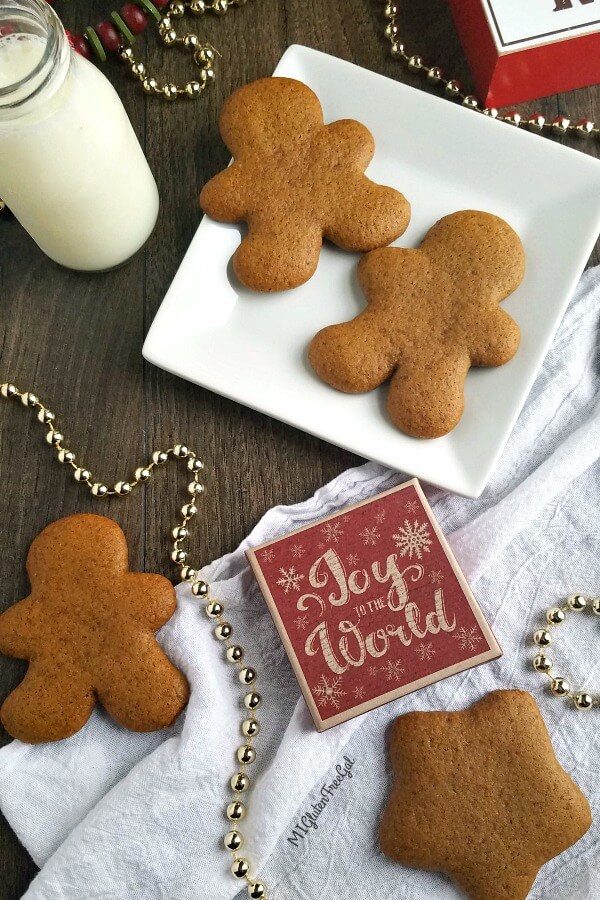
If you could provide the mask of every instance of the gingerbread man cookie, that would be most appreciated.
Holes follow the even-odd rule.
[[[0,711],[1,722],[12,736],[31,743],[59,740],[77,732],[87,721],[97,700],[118,723],[134,731],[153,731],[171,724],[187,703],[189,691],[186,679],[165,655],[153,635],[174,613],[177,599],[171,583],[161,575],[129,572],[126,538],[117,523],[101,515],[73,515],[50,524],[34,539],[27,558],[27,567],[32,593],[0,615],[0,652],[29,661],[29,668],[22,682],[7,698]]]
[[[388,248],[373,251],[360,260],[357,277],[369,303],[367,309],[352,321],[322,329],[311,342],[308,356],[316,373],[327,383],[340,390],[354,394],[369,391],[391,378],[388,400],[388,414],[397,427],[410,435],[432,439],[446,434],[457,425],[464,410],[464,382],[470,366],[499,366],[509,361],[518,349],[520,337],[518,325],[498,305],[520,285],[525,271],[525,254],[519,237],[507,223],[494,215],[476,211],[461,211],[441,219],[427,234],[419,249]]]
[[[302,82],[287,78],[272,77],[258,80],[236,91],[224,104],[220,119],[220,132],[235,161],[205,185],[200,195],[200,207],[213,218],[223,222],[247,222],[248,233],[233,257],[233,268],[242,284],[260,291],[288,290],[307,281],[316,270],[324,236],[344,250],[365,251],[385,246],[404,232],[410,220],[410,205],[398,191],[373,183],[363,174],[374,153],[374,140],[367,128],[355,120],[340,120],[325,126],[321,105],[315,94]]]
[[[415,712],[399,717],[394,724],[390,748],[395,781],[380,827],[380,843],[385,854],[404,865],[448,874],[473,900],[525,900],[541,866],[579,840],[591,826],[590,808],[586,798],[558,762],[538,706],[530,694],[512,689],[492,692],[464,712]]]

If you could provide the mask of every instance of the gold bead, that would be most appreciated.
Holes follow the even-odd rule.
[[[546,120],[544,116],[540,113],[536,113],[528,116],[527,123],[529,128],[535,131],[541,132],[545,126]]]
[[[252,746],[248,745],[244,745],[239,747],[236,754],[238,761],[243,765],[248,765],[254,762],[256,758],[256,752]]]
[[[187,458],[189,454],[189,450],[187,446],[183,444],[176,444],[173,449],[173,453],[175,457],[180,458]]]
[[[169,14],[177,18],[182,17],[185,13],[185,7],[183,3],[178,0],[174,0],[170,5],[169,10]]]
[[[207,583],[201,580],[193,582],[191,590],[193,595],[199,597],[203,598],[208,596],[209,591],[209,587]]]
[[[266,900],[266,889],[263,883],[259,882],[254,882],[248,886],[248,896],[253,900]]]
[[[392,18],[396,16],[399,11],[398,6],[394,3],[387,3],[384,9],[384,15],[388,18]]]
[[[228,640],[231,635],[233,631],[231,624],[227,622],[223,622],[216,626],[214,633],[217,639],[221,641]]]
[[[178,526],[172,529],[172,537],[176,540],[182,540],[188,537],[189,533],[187,528],[184,526]]]
[[[58,431],[51,429],[46,434],[46,442],[52,446],[56,446],[60,444],[64,439],[63,434]]]
[[[416,71],[420,70],[423,66],[422,58],[418,55],[414,55],[409,58],[408,62],[408,66],[411,70]]]
[[[135,470],[135,480],[139,482],[143,482],[148,481],[151,477],[151,470],[145,467],[140,467]]]
[[[593,121],[585,118],[581,118],[576,124],[575,127],[577,135],[581,137],[589,137],[593,133],[595,126]]]
[[[564,696],[570,694],[570,685],[564,678],[560,677],[554,677],[551,682],[551,689],[554,694],[558,696]]]
[[[227,648],[226,655],[229,662],[234,663],[240,662],[244,655],[243,647],[236,645]]]
[[[233,863],[231,867],[232,874],[239,879],[245,878],[249,871],[249,865],[247,861],[243,858],[237,858]]]
[[[191,495],[195,495],[200,494],[204,492],[204,486],[197,481],[193,481],[188,484],[188,491]],[[166,85],[165,87],[172,87],[176,90],[175,85]]]
[[[61,449],[58,454],[58,458],[59,462],[69,464],[74,462],[75,458],[75,453],[69,450],[65,449]]]
[[[552,664],[551,660],[547,655],[543,653],[538,653],[535,657],[533,661],[533,667],[538,671],[543,673],[547,673],[551,670]]]
[[[463,98],[462,105],[467,108],[475,110],[479,108],[479,103],[476,97],[472,95],[468,95]]]
[[[546,616],[547,620],[550,624],[562,624],[565,619],[565,614],[563,610],[558,607],[551,607],[547,612]]]
[[[225,14],[227,12],[229,4],[228,0],[212,0],[211,9],[215,14],[220,16]]]
[[[595,615],[600,616],[600,597],[596,597],[592,599],[591,603],[592,611],[593,611]]]
[[[506,123],[519,127],[522,121],[522,116],[516,110],[512,110],[506,114],[503,118]]]
[[[108,490],[107,486],[101,483],[96,482],[92,486],[91,490],[93,495],[100,498],[104,497],[108,494]]]
[[[204,14],[206,11],[206,3],[202,0],[193,0],[190,4],[190,9],[193,14],[200,15]]]
[[[199,76],[202,82],[205,86],[209,82],[214,80],[215,76],[214,71],[211,67],[207,67],[200,70]]]
[[[436,84],[440,82],[443,77],[443,70],[439,67],[435,66],[428,69],[427,77],[430,82]]]
[[[249,692],[244,698],[244,704],[246,708],[252,711],[256,709],[261,705],[262,699],[258,693],[254,692]]]
[[[227,833],[224,838],[224,844],[225,848],[235,853],[241,847],[243,843],[243,839],[241,834],[236,830],[232,830]]]
[[[197,513],[197,508],[194,503],[189,503],[182,506],[181,511],[182,515],[187,518],[192,517]]]
[[[166,463],[168,459],[168,454],[164,451],[155,451],[152,455],[152,460],[155,465],[160,465]]]
[[[196,34],[191,33],[187,33],[184,38],[184,45],[186,49],[191,50],[196,50],[199,45],[199,39]]]
[[[24,406],[29,407],[35,407],[39,401],[37,396],[33,393],[29,392],[26,392],[21,395],[21,401]]]
[[[209,618],[218,618],[224,613],[224,608],[222,604],[218,602],[214,601],[207,605],[205,609],[206,613]]]
[[[575,705],[578,709],[583,710],[587,710],[593,707],[593,700],[592,696],[584,692],[582,692],[575,695],[574,700]]]
[[[117,52],[120,59],[125,62],[132,62],[134,58],[133,50],[129,47],[121,46]]]
[[[461,85],[459,81],[455,79],[451,79],[445,86],[445,91],[448,95],[452,97],[456,97],[460,94],[461,90]]]
[[[181,564],[186,562],[188,556],[187,552],[181,549],[174,549],[171,554],[171,560],[177,564]]]
[[[551,636],[550,632],[545,629],[540,629],[534,633],[533,639],[536,644],[543,647],[550,645],[551,641]]]
[[[186,565],[181,568],[180,572],[180,576],[183,581],[189,581],[193,579],[198,575],[195,569],[191,567]]]
[[[168,46],[173,45],[177,40],[177,32],[173,29],[168,29],[161,34],[161,38],[164,44]]]
[[[186,83],[185,88],[186,95],[191,99],[197,98],[202,92],[202,86],[200,82],[193,80]]]
[[[253,668],[249,667],[243,667],[238,674],[238,677],[241,683],[249,686],[255,682],[257,677],[257,673]]]
[[[488,107],[483,109],[483,111],[485,115],[493,119],[497,119],[499,114],[499,112],[497,108],[493,107]]]
[[[4,398],[9,399],[17,395],[18,394],[18,390],[14,384],[10,383],[3,383],[0,388],[0,392]]]
[[[204,468],[204,464],[201,460],[196,457],[193,457],[188,460],[187,466],[188,470],[193,471],[191,472],[202,471]]]
[[[119,481],[115,484],[114,489],[117,494],[122,495],[126,495],[131,493],[132,489],[132,485],[128,482]]]
[[[233,791],[237,793],[244,793],[250,788],[250,779],[244,772],[238,772],[230,779],[230,785]]]
[[[145,78],[142,83],[143,90],[147,93],[153,93],[157,91],[158,87],[158,81],[153,77]]]
[[[158,30],[161,34],[171,29],[172,27],[172,23],[170,18],[168,14],[165,14],[158,24]]]
[[[385,28],[385,34],[388,39],[394,39],[398,35],[399,31],[397,24],[393,23],[388,23]]]
[[[40,422],[44,424],[49,424],[55,420],[55,414],[49,410],[42,407],[38,412],[37,417]]]
[[[132,76],[142,79],[146,76],[146,69],[145,65],[141,62],[136,62],[129,68]]]
[[[228,805],[226,811],[227,818],[231,821],[239,821],[243,819],[246,813],[245,805],[240,801],[234,801]]]
[[[585,609],[587,605],[587,598],[580,594],[571,594],[567,599],[567,604],[570,610],[575,611],[581,611]]]
[[[400,42],[394,40],[391,44],[390,51],[393,57],[397,57],[402,56],[405,51],[405,46]]]
[[[260,730],[260,723],[254,718],[248,718],[243,721],[241,728],[243,735],[250,738],[257,736]],[[257,708],[255,707],[247,707],[250,708]],[[245,705],[248,706],[247,702]]]
[[[91,480],[92,476],[90,471],[84,468],[77,468],[74,472],[74,478],[79,482],[86,482]]]
[[[566,134],[570,125],[570,120],[567,116],[560,115],[553,119],[551,124],[553,129],[560,134]]]

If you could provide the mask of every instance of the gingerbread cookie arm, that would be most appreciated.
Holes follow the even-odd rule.
[[[396,354],[393,347],[380,332],[378,326],[372,327],[376,320],[376,316],[370,308],[351,321],[327,327],[319,332],[312,340],[308,352],[309,360],[316,374],[325,382],[338,390],[348,393],[361,393],[370,391],[379,386],[391,376],[396,364]]]
[[[408,358],[403,361],[392,378],[388,396],[387,407],[391,419],[401,430],[410,435],[423,438],[436,438],[448,434],[458,423],[464,410],[464,382],[471,363],[467,352],[452,354],[450,350],[436,354],[420,354],[419,349]]]
[[[503,365],[512,359],[518,349],[520,341],[520,330],[515,321],[503,310],[499,308],[495,308],[483,314],[475,332],[469,336],[469,347],[472,365],[494,367]]]
[[[118,589],[121,599],[118,605],[138,622],[155,631],[167,622],[176,610],[177,603],[175,591],[170,581],[160,574],[131,572],[123,575]]]
[[[204,212],[217,221],[231,223],[242,221],[245,217],[247,212],[247,189],[240,164],[234,162],[226,169],[220,172],[205,184],[200,194],[199,203]]]
[[[267,222],[262,216],[248,216],[248,233],[241,243],[233,258],[234,272],[242,284],[257,291],[268,292],[287,290],[305,283],[314,273],[318,265],[322,242],[322,232],[318,226],[295,222],[291,220]]]
[[[64,739],[79,731],[87,721],[95,705],[95,697],[89,675],[83,672],[64,658],[58,659],[54,658],[48,662],[36,661],[32,662],[23,680],[4,702],[0,711],[0,718],[7,731],[15,738],[33,744]]]
[[[0,652],[12,657],[22,659],[30,659],[33,654],[36,643],[37,619],[37,606],[35,600],[30,596],[14,604],[0,615]]]

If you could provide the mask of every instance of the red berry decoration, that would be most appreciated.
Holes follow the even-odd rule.
[[[141,33],[147,26],[148,22],[148,18],[145,12],[138,6],[130,2],[124,4],[121,10],[122,17],[132,33],[136,35]]]
[[[102,43],[102,44],[106,51],[111,52],[117,52],[122,43],[122,39],[113,24],[107,21],[103,21],[96,25],[95,30]]]
[[[157,8],[161,9],[168,5],[169,1],[171,0],[153,0],[154,4]]]
[[[75,51],[86,59],[91,60],[92,56],[91,48],[88,43],[82,35],[74,34],[73,33],[71,45]]]

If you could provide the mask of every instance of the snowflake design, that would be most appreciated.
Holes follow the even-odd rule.
[[[482,638],[476,626],[469,627],[462,626],[455,632],[454,637],[459,643],[460,649],[473,651],[477,649],[477,645],[481,642]]]
[[[362,539],[364,544],[367,546],[375,546],[380,538],[380,534],[379,530],[375,527],[365,527],[360,533],[359,535]]]
[[[291,549],[291,554],[294,559],[300,559],[306,553],[306,549],[300,544],[294,544]]]
[[[318,545],[318,549],[322,550],[325,548],[325,544],[323,542],[319,542]]]
[[[277,584],[283,588],[286,595],[290,590],[299,591],[300,589],[300,581],[304,579],[304,576],[296,571],[295,567],[292,566],[288,569],[280,568],[281,577],[277,580]]]
[[[327,676],[321,675],[320,679],[313,692],[319,706],[326,707],[329,703],[336,709],[340,708],[341,700],[346,694],[341,686],[341,678],[339,677],[328,680]]]
[[[308,616],[298,616],[294,621],[294,623],[299,630],[305,630],[308,624]]]
[[[376,524],[381,525],[385,520],[386,516],[386,512],[385,510],[381,510],[375,515],[374,520]]]
[[[435,654],[435,650],[431,642],[426,643],[422,642],[419,646],[415,648],[415,652],[419,659],[423,661],[430,661]]]
[[[434,571],[429,571],[429,578],[433,585],[439,586],[443,581],[443,575],[441,571],[438,570]]]
[[[374,666],[370,666],[369,670],[369,674],[373,677],[377,675],[379,671],[378,667]]]
[[[422,559],[423,552],[430,552],[429,549],[432,543],[428,527],[426,523],[419,523],[416,519],[412,525],[406,518],[403,525],[398,530],[398,532],[392,535],[401,556],[408,556],[411,560],[414,555],[418,560]]]
[[[275,554],[273,549],[269,548],[262,552],[261,557],[262,562],[272,562],[274,558]]]
[[[362,686],[358,686],[353,689],[353,695],[357,700],[361,700],[364,699],[365,695],[365,688]]]
[[[385,675],[387,681],[391,682],[399,680],[406,671],[399,660],[390,660],[381,668],[381,672]]]
[[[332,543],[338,543],[344,532],[340,522],[338,521],[333,521],[325,524],[321,533],[325,540],[326,541]]]
[[[358,565],[359,561],[359,558],[357,554],[349,554],[347,558],[347,562],[349,566],[354,566]]]
[[[419,502],[416,500],[411,500],[406,503],[406,509],[410,514],[415,515],[419,510]]]

